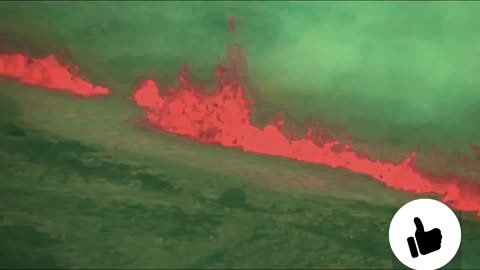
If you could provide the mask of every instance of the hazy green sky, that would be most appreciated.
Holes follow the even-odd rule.
[[[248,49],[250,76],[260,90],[261,101],[276,108],[286,108],[299,117],[306,115],[339,121],[348,125],[357,125],[370,130],[376,125],[380,129],[402,129],[405,133],[411,128],[424,129],[436,136],[456,136],[462,132],[471,141],[480,137],[477,118],[480,112],[480,77],[476,74],[480,69],[479,25],[480,2],[238,2],[134,2],[67,3],[55,2],[19,3],[0,3],[0,29],[36,41],[49,39],[51,44],[65,44],[76,56],[83,56],[116,68],[120,66],[141,66],[159,73],[175,72],[182,63],[211,68],[223,54],[226,42],[240,42]],[[230,16],[237,16],[237,30],[233,33],[226,33]]]

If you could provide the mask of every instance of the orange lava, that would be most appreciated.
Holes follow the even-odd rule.
[[[454,209],[464,211],[473,211],[480,217],[480,184],[457,176],[436,176],[421,172],[416,168],[414,160],[416,153],[412,154],[404,160],[398,163],[371,159],[364,154],[357,153],[347,144],[343,144],[336,140],[328,139],[313,128],[309,129],[306,136],[300,139],[290,139],[281,131],[283,124],[282,120],[267,125],[262,128],[254,126],[251,121],[251,102],[246,99],[242,85],[230,69],[220,65],[217,70],[218,84],[213,92],[209,93],[193,85],[185,68],[179,77],[179,88],[168,87],[162,94],[155,81],[148,79],[139,84],[133,96],[137,105],[147,109],[146,118],[149,123],[163,131],[189,137],[199,142],[209,144],[219,144],[226,147],[235,147],[245,151],[289,158],[301,161],[325,165],[334,168],[343,168],[355,173],[367,175],[389,187],[417,194],[436,194],[442,197],[442,200]]]
[[[34,58],[21,54],[0,54],[0,76],[10,78],[26,84],[61,91],[71,92],[76,95],[85,97],[103,95],[111,93],[107,88],[94,85],[72,74],[69,70],[71,66],[78,74],[79,70],[77,66],[62,65],[53,54],[41,59]]]

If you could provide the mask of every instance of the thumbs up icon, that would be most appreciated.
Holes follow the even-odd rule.
[[[462,234],[459,220],[454,212],[445,204],[438,200],[422,198],[411,201],[402,206],[395,214],[390,224],[389,231],[389,240],[392,251],[397,259],[404,265],[412,269],[440,269],[451,261],[455,256],[460,247]]]
[[[441,230],[437,228],[431,230],[427,232],[425,232],[422,221],[418,217],[414,217],[414,221],[416,228],[415,237],[408,237],[407,240],[411,255],[414,258],[418,257],[419,253],[417,252],[419,251],[421,255],[426,255],[435,251],[439,250],[441,247],[441,241],[442,237]],[[418,245],[418,250],[417,249]]]

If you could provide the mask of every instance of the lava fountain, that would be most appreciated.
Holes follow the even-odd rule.
[[[22,54],[0,54],[0,76],[12,79],[22,83],[39,87],[60,91],[70,92],[78,96],[88,97],[109,94],[110,92],[106,87],[96,86],[89,82],[80,78],[72,73],[69,69],[78,74],[80,69],[74,65],[62,65],[53,54],[43,58],[38,59]]]
[[[134,93],[133,98],[137,105],[146,108],[146,120],[155,127],[167,132],[188,137],[201,143],[212,144],[219,144],[225,147],[235,147],[244,151],[288,158],[300,161],[325,165],[334,168],[343,168],[355,173],[366,175],[395,189],[418,194],[435,194],[441,196],[443,201],[454,209],[464,211],[473,211],[480,217],[480,184],[464,178],[455,176],[438,176],[419,171],[415,164],[415,151],[399,163],[371,159],[366,155],[354,151],[350,145],[323,136],[313,128],[308,129],[307,135],[299,139],[291,139],[282,132],[283,121],[280,120],[262,127],[253,126],[251,119],[251,108],[252,102],[246,99],[244,89],[234,67],[218,66],[216,74],[218,82],[213,92],[208,92],[192,84],[186,65],[178,78],[178,88],[170,87],[161,92],[155,80],[147,79],[140,83]]]

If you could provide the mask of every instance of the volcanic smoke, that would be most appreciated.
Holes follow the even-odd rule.
[[[251,121],[251,108],[252,102],[246,99],[244,89],[236,73],[237,69],[233,63],[230,67],[219,65],[216,72],[217,80],[217,87],[211,94],[192,84],[186,65],[178,78],[179,87],[168,87],[162,94],[156,82],[150,79],[142,81],[135,91],[133,98],[138,106],[146,108],[146,120],[155,127],[167,132],[184,136],[206,144],[219,144],[225,147],[235,147],[244,151],[288,158],[300,161],[325,165],[334,168],[343,168],[355,173],[367,175],[389,187],[417,194],[436,194],[442,197],[442,200],[454,209],[464,211],[473,211],[480,217],[480,184],[457,176],[437,176],[420,172],[415,165],[416,151],[399,163],[371,159],[366,155],[354,151],[351,146],[323,136],[313,128],[308,129],[307,135],[300,139],[289,139],[281,130],[284,124],[282,120],[267,125],[262,128],[254,126]]]
[[[111,93],[107,88],[94,85],[72,74],[69,69],[71,68],[78,74],[79,68],[74,65],[62,65],[53,54],[44,58],[38,59],[20,54],[0,54],[0,76],[10,78],[26,84],[61,91],[71,92],[76,95],[85,97],[103,95]]]

